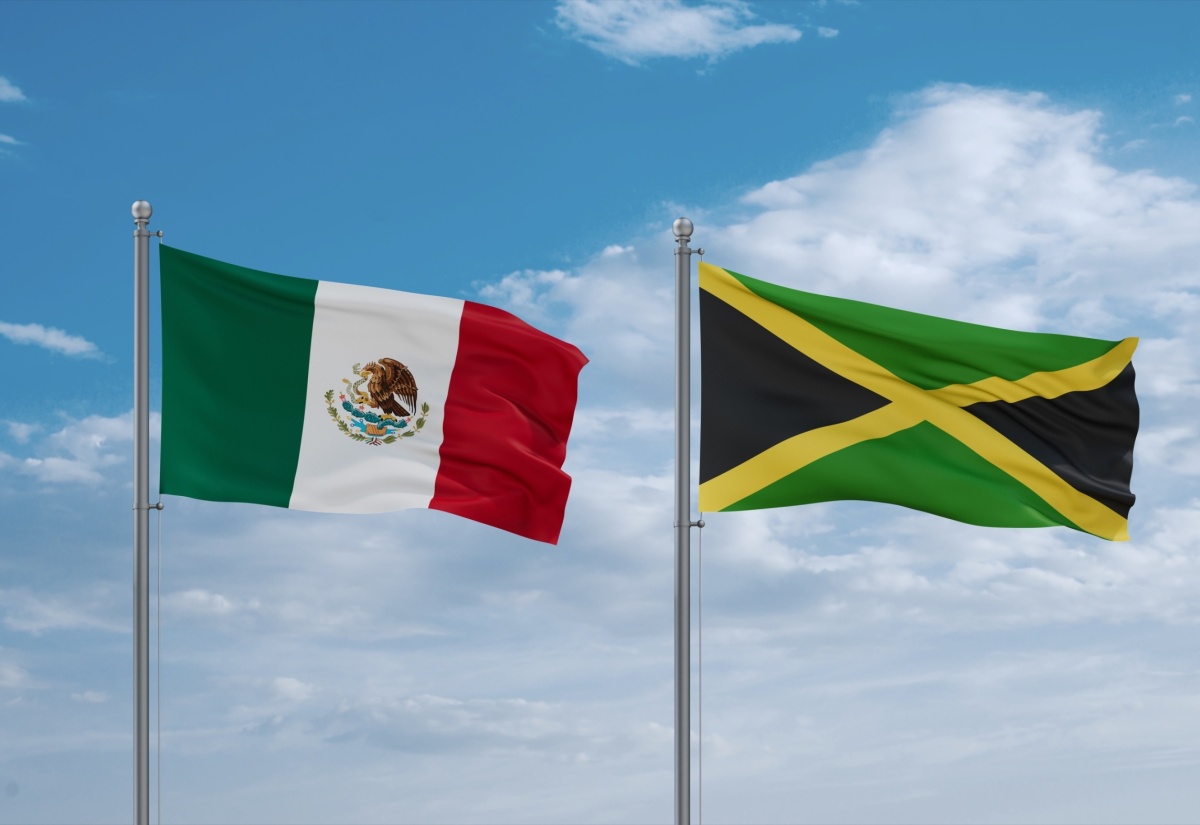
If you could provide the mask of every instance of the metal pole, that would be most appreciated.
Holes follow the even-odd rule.
[[[147,228],[152,212],[151,204],[140,199],[131,206],[136,228],[134,234],[134,494],[134,544],[135,558],[134,581],[135,615],[134,623],[135,695],[135,825],[149,825],[149,739],[150,729],[149,698],[149,379],[149,239],[151,235]]]
[[[676,351],[675,540],[675,825],[690,825],[690,534],[691,520],[690,449],[690,303],[691,248],[687,245],[694,227],[690,219],[680,217],[673,223],[676,240]]]

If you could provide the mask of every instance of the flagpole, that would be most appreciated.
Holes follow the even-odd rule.
[[[151,203],[139,199],[131,208],[136,227],[134,234],[134,515],[134,723],[135,745],[135,825],[149,825],[149,719],[149,511],[151,507],[149,500],[149,239],[152,234],[147,228],[152,212]]]
[[[676,267],[676,356],[675,533],[675,825],[690,825],[690,530],[691,526],[690,435],[690,311],[691,255],[694,250],[687,246],[694,228],[692,222],[683,216],[674,221],[673,230],[678,245],[675,251]]]

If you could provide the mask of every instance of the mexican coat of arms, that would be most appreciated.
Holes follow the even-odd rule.
[[[393,443],[401,439],[417,435],[425,425],[430,411],[429,403],[421,403],[418,409],[418,388],[415,378],[407,366],[393,358],[382,358],[363,365],[356,363],[351,368],[357,380],[343,378],[344,389],[336,394],[331,388],[324,396],[329,414],[341,431],[353,440],[376,446]]]

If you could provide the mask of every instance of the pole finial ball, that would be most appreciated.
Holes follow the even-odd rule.
[[[148,201],[142,200],[138,200],[133,203],[131,210],[132,216],[137,220],[148,220],[152,214],[152,206]]]
[[[693,230],[693,224],[687,217],[680,217],[674,221],[673,226],[674,233],[677,239],[686,239],[691,237]]]

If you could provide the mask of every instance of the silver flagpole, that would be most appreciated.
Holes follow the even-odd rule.
[[[676,476],[675,491],[675,752],[675,825],[690,825],[690,529],[691,525],[690,446],[690,293],[691,253],[695,251],[687,246],[694,228],[692,222],[683,216],[674,221],[673,230],[678,245],[676,249],[676,430],[675,457]]]
[[[134,587],[135,608],[134,631],[135,682],[134,687],[135,708],[134,719],[135,747],[135,825],[149,825],[149,721],[149,509],[149,304],[149,239],[152,234],[147,228],[152,212],[151,204],[140,199],[131,206],[136,228],[134,234],[134,490],[134,550],[135,554]]]

